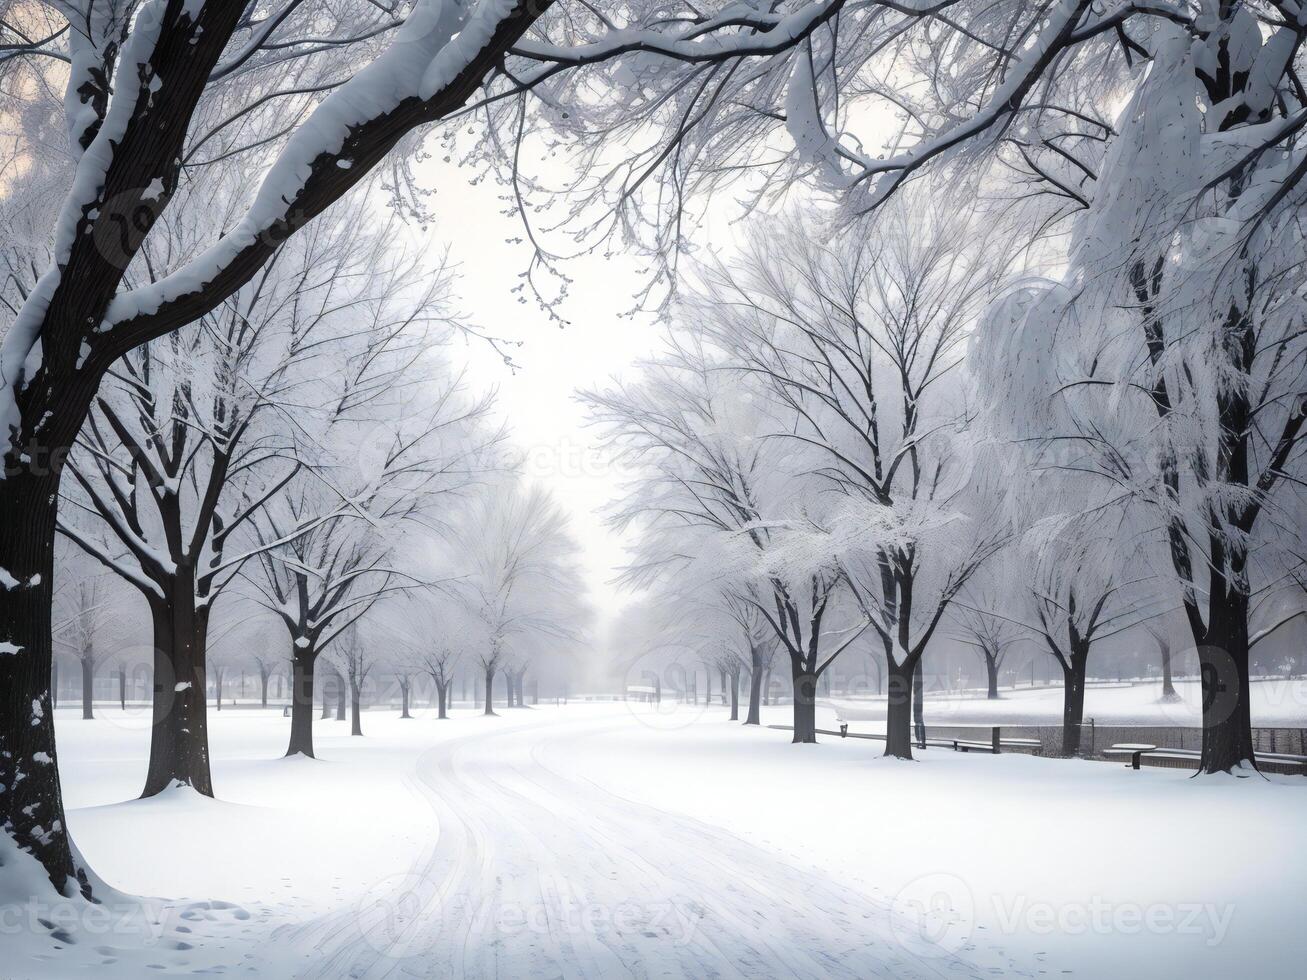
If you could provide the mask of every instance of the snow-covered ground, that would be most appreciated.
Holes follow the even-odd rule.
[[[83,906],[68,902],[60,939],[34,920],[51,908],[0,907],[0,973],[9,978],[211,973],[277,977],[865,977],[1018,976],[1297,977],[1307,950],[1299,920],[1307,857],[1296,844],[1307,805],[1307,780],[1297,777],[1192,779],[1180,770],[1130,771],[1114,764],[930,751],[913,764],[879,760],[876,742],[827,739],[817,746],[790,746],[785,733],[730,724],[720,706],[577,704],[508,711],[491,720],[461,710],[447,723],[369,712],[363,738],[349,739],[344,723],[319,722],[320,761],[280,760],[287,722],[278,711],[241,710],[210,714],[217,803],[185,792],[134,802],[143,774],[145,721],[106,710],[92,723],[60,709],[58,732],[71,829],[94,870],[125,893],[156,897],[144,907],[104,890],[111,917],[91,922]],[[771,708],[765,721],[784,723],[789,709]]]
[[[1201,727],[1199,681],[1187,680],[1174,684],[1179,701],[1162,701],[1160,682],[1110,684],[1093,682],[1086,690],[1085,715],[1103,724],[1124,725]],[[1001,689],[999,699],[992,701],[976,695],[956,696],[927,692],[924,708],[926,724],[1061,724],[1063,690],[1060,685],[1053,687]],[[1257,680],[1251,684],[1253,725],[1265,727],[1307,727],[1307,679]],[[885,697],[836,697],[828,700],[849,722],[885,719]]]

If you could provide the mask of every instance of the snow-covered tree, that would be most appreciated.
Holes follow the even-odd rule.
[[[969,331],[1003,278],[1007,255],[1002,237],[961,213],[949,195],[912,194],[890,203],[859,231],[825,242],[812,227],[765,222],[756,227],[742,256],[707,268],[700,288],[686,304],[688,313],[726,352],[726,366],[765,385],[795,420],[770,434],[812,453],[815,475],[835,499],[822,520],[849,585],[867,613],[890,665],[887,754],[911,757],[908,723],[913,676],[949,604],[1003,541],[1003,526],[966,509],[989,506],[983,491],[976,491],[978,458],[969,435],[960,368]]]
[[[404,553],[405,533],[445,523],[459,496],[500,465],[494,454],[503,433],[486,423],[491,401],[467,393],[462,380],[428,352],[397,341],[404,331],[366,331],[367,341],[343,369],[326,423],[314,435],[316,461],[299,474],[252,520],[261,547],[257,556],[262,575],[254,576],[267,604],[282,620],[289,633],[293,661],[292,722],[288,754],[312,755],[312,704],[315,661],[338,636],[384,597],[430,584],[413,572],[412,557]]]
[[[93,719],[93,691],[96,668],[105,658],[104,650],[96,644],[105,644],[106,628],[111,618],[109,591],[103,580],[103,575],[83,567],[77,570],[81,572],[64,591],[68,599],[62,604],[61,616],[54,629],[54,642],[65,649],[79,665],[82,696],[82,716],[85,721]]]
[[[1153,584],[1139,578],[1130,579],[1131,557],[1138,557],[1125,534],[1108,533],[1073,514],[1069,517],[1048,517],[1027,531],[1028,563],[1035,571],[1029,584],[1034,627],[1041,641],[1062,672],[1064,684],[1061,754],[1067,758],[1079,755],[1089,657],[1095,644],[1132,628],[1163,612]]]
[[[73,480],[60,522],[61,532],[143,592],[154,623],[156,693],[150,757],[143,795],[150,796],[179,781],[212,796],[204,705],[207,629],[215,604],[246,563],[264,546],[249,533],[251,520],[314,458],[302,452],[314,420],[305,418],[304,406],[318,404],[316,424],[329,426],[334,413],[357,411],[320,380],[366,350],[359,337],[392,337],[449,316],[448,275],[398,246],[394,225],[372,233],[365,200],[298,237],[248,285],[196,324],[125,355],[102,388],[69,462]],[[196,228],[169,228],[170,234],[153,238],[143,254],[156,247],[184,251],[198,235]],[[205,214],[195,207],[178,213],[196,220]],[[329,517],[329,511],[306,517],[306,524]]]
[[[546,490],[507,479],[479,494],[459,517],[449,537],[447,564],[465,614],[458,616],[459,633],[449,639],[480,667],[485,686],[484,714],[493,715],[494,679],[503,670],[518,678],[547,644],[566,642],[583,631],[585,612],[576,561],[577,546],[563,509]]]
[[[1020,618],[1025,612],[1025,603],[1012,603],[1005,594],[1011,589],[1011,577],[1003,575],[990,575],[987,570],[971,582],[954,609],[955,632],[961,642],[975,651],[984,662],[987,688],[987,699],[998,700],[1000,672],[1012,646],[1027,635]]]
[[[626,579],[643,586],[670,575],[687,577],[713,589],[727,589],[754,609],[789,656],[794,691],[794,742],[815,742],[815,696],[818,679],[856,634],[857,626],[826,632],[828,612],[842,619],[839,596],[846,579],[830,552],[831,536],[817,522],[813,510],[821,501],[801,446],[787,447],[768,437],[787,428],[775,413],[788,414],[789,405],[768,403],[768,388],[743,383],[703,345],[702,336],[672,334],[662,357],[642,365],[641,380],[585,395],[595,420],[604,426],[609,443],[639,474],[613,515],[614,526],[641,528],[640,552]]]

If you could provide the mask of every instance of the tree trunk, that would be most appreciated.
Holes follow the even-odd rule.
[[[321,698],[321,719],[326,720],[331,717],[331,710],[329,696],[331,692],[329,684],[335,685],[334,677],[326,676],[324,680]]]
[[[799,665],[792,665],[793,705],[793,724],[794,730],[792,743],[816,744],[815,713],[818,677],[805,671]]]
[[[747,716],[744,725],[760,725],[761,686],[763,679],[763,672],[761,666],[761,651],[756,647],[751,647],[750,693]]]
[[[409,684],[401,684],[402,708],[401,719],[411,719],[409,699]]]
[[[485,696],[484,715],[489,716],[495,715],[493,708],[493,683],[495,674],[495,670],[488,666],[485,670]]]
[[[344,676],[338,669],[335,672],[336,696],[336,705],[335,720],[340,721],[346,720],[346,681]]]
[[[0,787],[0,832],[8,832],[20,849],[30,852],[41,863],[54,886],[62,891],[76,874],[68,838],[57,764],[51,695],[52,661],[51,621],[54,541],[60,459],[53,459],[50,450],[34,446],[6,454],[0,497],[0,564],[16,583],[14,588],[0,588],[0,687]]]
[[[301,649],[298,645],[294,650],[292,660],[291,699],[291,731],[286,757],[300,754],[314,759],[313,730],[313,700],[316,651],[310,647]],[[324,683],[323,697],[325,706],[326,691]]]
[[[360,709],[360,686],[356,678],[351,677],[349,682],[350,692],[351,727],[351,736],[362,736]]]
[[[1202,688],[1203,739],[1200,768],[1205,773],[1228,772],[1245,764],[1256,767],[1255,752],[1252,742],[1249,676],[1248,601],[1246,597],[1236,594],[1227,596],[1224,602],[1212,601],[1210,608],[1210,619],[1204,643],[1197,646]]]
[[[202,795],[213,796],[207,735],[207,684],[205,662],[205,645],[207,640],[208,606],[196,609],[193,578],[184,566],[180,566],[170,582],[170,595],[165,599],[151,602],[155,646],[154,693],[150,756],[142,798],[150,797],[177,783],[190,786]]]
[[[772,704],[772,691],[770,683],[772,674],[772,670],[769,666],[765,671],[763,679],[763,704],[769,706]]]
[[[887,664],[887,707],[885,756],[912,760],[912,741],[911,720],[913,701],[912,691],[914,670],[906,664],[897,664],[891,655]]]
[[[730,675],[730,705],[731,711],[729,721],[737,721],[739,712],[739,682],[740,676],[738,671],[733,671]]]
[[[912,710],[914,735],[917,745],[924,748],[926,735],[924,719],[924,670],[923,663],[924,657],[918,657],[912,674]]]
[[[1084,713],[1085,681],[1088,651],[1080,652],[1072,651],[1067,663],[1063,664],[1064,686],[1064,701],[1061,757],[1070,758],[1079,756],[1081,745],[1081,729]]]
[[[218,711],[222,710],[223,685],[224,671],[220,668],[215,671],[215,704]]]
[[[448,684],[442,684],[437,681],[438,720],[447,718]]]
[[[704,705],[711,705],[711,670],[707,667],[705,667],[705,698]]]
[[[999,699],[998,684],[998,669],[997,658],[985,653],[985,659],[988,681],[988,693],[987,697],[990,701]]]
[[[82,691],[82,720],[93,720],[93,694],[94,662],[89,658],[80,658]]]
[[[261,689],[261,707],[266,709],[268,702],[269,676],[268,672],[260,671]]]
[[[1162,697],[1167,700],[1176,700],[1176,693],[1173,683],[1172,656],[1170,644],[1163,644],[1161,651],[1161,661],[1163,685]]]
[[[125,711],[126,691],[126,670],[125,665],[120,665],[119,672],[120,709]]]

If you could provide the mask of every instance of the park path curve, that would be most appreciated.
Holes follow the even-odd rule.
[[[273,945],[298,951],[295,977],[364,980],[526,978],[613,980],[621,978],[831,978],[904,980],[993,976],[916,935],[883,899],[873,898],[716,827],[616,795],[550,761],[566,759],[569,745],[617,731],[632,718],[614,715],[488,730],[441,742],[418,757],[411,788],[435,812],[440,834],[406,872],[383,878],[356,906],[277,934]]]

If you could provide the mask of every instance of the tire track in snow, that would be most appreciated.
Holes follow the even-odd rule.
[[[795,977],[903,980],[993,975],[923,941],[903,943],[894,933],[890,905],[722,830],[627,799],[550,764],[551,755],[566,753],[569,743],[620,730],[624,721],[607,718],[486,731],[438,744],[418,758],[414,788],[438,814],[439,837],[396,882],[387,882],[358,908],[336,913],[286,936],[296,948],[317,951],[299,977],[402,978],[689,978]]]

